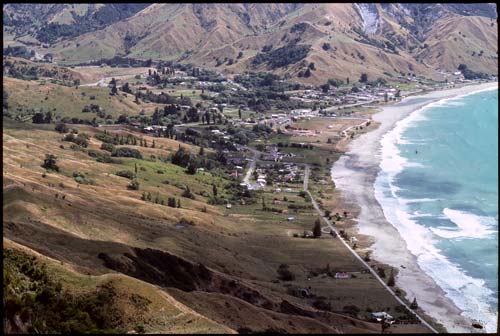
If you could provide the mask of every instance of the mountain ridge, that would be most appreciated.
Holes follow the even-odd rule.
[[[438,78],[437,70],[455,71],[462,62],[473,70],[493,74],[497,72],[498,60],[496,35],[497,25],[497,9],[495,4],[365,4],[361,3],[313,4],[266,4],[262,3],[198,4],[166,4],[138,4],[88,5],[70,10],[67,5],[38,5],[32,10],[44,13],[38,21],[21,29],[25,36],[3,37],[6,44],[28,42],[32,45],[42,44],[41,52],[50,52],[58,62],[70,64],[117,56],[144,59],[181,61],[219,70],[229,74],[250,71],[269,71],[294,78],[298,81],[314,84],[323,83],[329,78],[359,77],[362,72],[372,77],[394,77],[414,72],[429,78]],[[256,57],[271,59],[278,48],[311,45],[305,56],[281,60],[281,67],[270,66],[269,62],[255,62]],[[3,14],[8,18],[6,32],[18,31],[15,22],[27,23],[23,20],[13,21],[13,16],[28,15],[26,7],[5,5]],[[61,24],[52,22],[68,15],[69,11],[74,22]],[[318,66],[306,76],[302,76],[311,62]],[[44,20],[51,21],[44,34],[39,32]],[[96,16],[102,19],[95,29],[88,29],[89,24],[96,21]],[[67,27],[68,32],[53,27]],[[106,21],[102,13],[109,13]],[[36,41],[41,35],[45,41]],[[75,16],[77,10],[84,14]],[[43,48],[49,38],[50,43]]]

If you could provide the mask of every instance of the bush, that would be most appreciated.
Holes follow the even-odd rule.
[[[74,171],[72,175],[75,181],[80,184],[91,184],[91,181],[88,181],[86,178],[85,174],[81,172],[77,171]]]
[[[114,174],[121,177],[129,178],[127,179],[133,179],[135,175],[132,171],[126,170],[121,170],[123,171],[118,171]]]
[[[49,170],[55,170],[53,171],[59,172],[59,168],[56,163],[57,157],[51,154],[46,154],[46,159],[45,157],[44,162],[41,166],[46,169]]]
[[[142,155],[139,150],[127,147],[123,147],[121,148],[115,148],[112,153],[112,156],[117,157],[131,157],[139,159],[143,159]]]
[[[356,317],[357,315],[360,311],[359,307],[358,307],[355,305],[346,305],[348,306],[344,306],[343,311],[348,314],[352,316]]]
[[[315,307],[317,309],[327,311],[331,311],[332,309],[331,304],[323,300],[318,298],[313,303],[313,307]]]
[[[289,266],[286,264],[281,264],[278,269],[277,271],[279,279],[283,280],[284,281],[291,281],[295,280],[295,275],[289,270]]]
[[[189,187],[187,185],[186,188],[183,192],[181,196],[184,197],[191,199],[193,199],[194,201],[195,197],[194,194],[191,192]]]
[[[116,145],[118,144],[118,142],[115,137],[112,137],[111,135],[104,133],[96,133],[94,137],[102,142],[111,144]]]
[[[44,334],[80,334],[115,333],[119,330],[112,329],[116,324],[109,312],[113,302],[113,292],[110,286],[102,285],[95,291],[87,292],[83,295],[76,295],[64,289],[61,282],[57,281],[50,276],[44,264],[36,258],[17,250],[9,249],[4,249],[3,259],[4,273],[4,308],[9,307],[5,310],[4,329],[12,329],[14,320],[22,323],[25,333],[33,334],[37,333]]]
[[[111,152],[114,150],[115,146],[109,143],[104,143],[104,141],[101,145],[100,149],[105,150],[109,152]]]
[[[275,69],[281,67],[291,64],[293,64],[305,58],[308,54],[311,47],[310,45],[298,45],[291,43],[290,44],[272,51],[257,54],[254,58],[252,62],[253,65],[259,65],[263,63],[267,63],[271,69]]]
[[[76,137],[75,137],[73,133],[69,133],[68,135],[67,133],[63,139],[63,141],[67,141],[72,142],[80,146],[85,148],[88,147],[88,141],[89,137],[87,134],[83,133],[78,134]]]
[[[139,188],[139,182],[135,179],[130,182],[130,183],[127,187],[128,189],[133,190],[138,190]]]
[[[60,133],[65,133],[69,132],[69,130],[65,123],[57,123],[55,127],[55,131],[59,132]]]

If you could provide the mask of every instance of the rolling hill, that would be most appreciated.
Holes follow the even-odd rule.
[[[76,63],[95,59],[122,56],[143,59],[175,60],[220,69],[228,73],[248,71],[270,71],[308,83],[323,83],[329,78],[358,77],[364,71],[371,77],[387,77],[416,73],[432,78],[438,76],[436,69],[454,71],[460,63],[466,63],[470,69],[494,74],[498,69],[496,4],[305,4],[170,4],[119,5],[80,5],[70,10],[67,5],[37,5],[31,10],[39,14],[39,20],[30,25],[23,19],[31,9],[18,5],[6,5],[3,10],[8,18],[3,31],[12,32],[5,37],[3,42],[22,41],[28,37],[46,42],[50,34],[50,46],[43,51],[53,53],[56,59],[65,63]],[[311,62],[315,64],[309,76],[298,76],[306,71]],[[42,22],[51,22],[47,30],[39,28]],[[98,19],[99,24],[86,28]],[[63,32],[61,24],[69,30]],[[27,27],[16,28],[22,24]],[[13,30],[17,35],[12,38]]]

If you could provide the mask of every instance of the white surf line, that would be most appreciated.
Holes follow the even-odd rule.
[[[390,292],[390,293],[399,303],[405,307],[413,314],[427,327],[434,333],[438,333],[438,331],[434,328],[421,317],[414,311],[403,301],[396,295],[393,291],[379,276],[372,268],[369,264],[364,261],[345,241],[339,234],[336,229],[331,223],[323,214],[321,210],[310,192],[307,188],[309,183],[307,182],[310,168],[309,164],[305,164],[305,168],[304,187],[304,191],[307,192],[311,199],[313,205],[315,209],[320,216],[323,220],[330,228],[330,229],[336,233],[338,238],[351,253],[363,264],[382,285],[386,289]]]

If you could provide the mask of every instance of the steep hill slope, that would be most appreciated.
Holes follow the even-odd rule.
[[[437,76],[436,69],[455,71],[459,63],[465,63],[473,70],[495,73],[498,66],[496,8],[495,4],[260,4],[152,4],[143,9],[116,4],[113,8],[94,6],[86,9],[88,14],[91,10],[98,14],[106,8],[112,18],[92,29],[71,28],[68,35],[53,33],[64,38],[47,50],[54,53],[57,59],[67,63],[72,63],[111,57],[118,55],[143,59],[179,60],[234,72],[265,70],[294,77],[303,82],[320,83],[331,77],[342,78],[349,77],[357,79],[362,72],[368,73],[369,77],[385,77],[416,72],[429,78]],[[49,17],[53,20],[66,17],[67,7],[39,8],[42,18]],[[67,27],[75,27],[78,21],[87,22],[96,15],[72,16]],[[254,62],[256,57],[263,59],[282,59],[277,66],[266,62]],[[316,66],[305,76],[301,76],[312,61]],[[295,48],[308,49],[303,54]],[[11,13],[11,7],[3,10]]]

